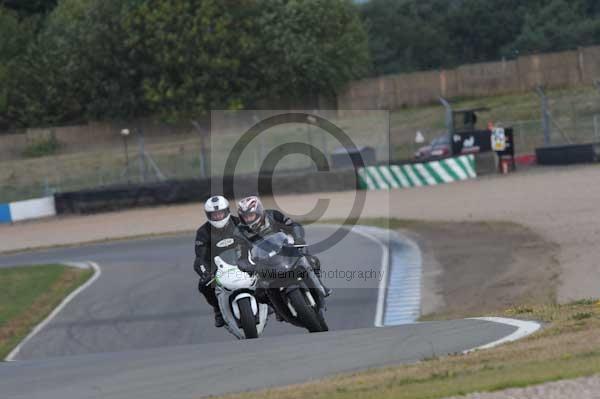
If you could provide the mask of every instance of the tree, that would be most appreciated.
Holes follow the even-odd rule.
[[[449,50],[456,58],[458,64],[494,60],[502,57],[501,48],[514,40],[520,32],[524,19],[524,15],[527,10],[521,0],[464,0],[459,6],[451,7],[445,21],[445,31],[449,38],[451,44]],[[530,6],[533,2],[527,2]]]
[[[143,59],[143,96],[153,111],[174,118],[188,117],[212,109],[236,109],[255,105],[261,99],[283,95],[287,97],[332,93],[348,80],[363,76],[368,62],[367,37],[352,3],[345,0],[328,1],[324,0],[299,1],[291,0],[245,0],[229,1],[207,0],[191,2],[186,0],[151,0],[140,5],[129,17],[127,29],[127,45]]]
[[[593,44],[600,42],[600,6],[597,1],[583,0],[568,1],[564,0],[553,0],[541,7],[527,13],[521,32],[511,44],[506,46],[506,50],[521,53],[534,52],[555,51]]]
[[[257,55],[258,73],[262,72],[264,85],[263,96],[274,95],[302,96],[318,94],[334,94],[345,82],[364,76],[368,70],[370,63],[367,33],[361,22],[356,7],[348,0],[312,0],[308,1],[290,0],[264,0],[259,3],[262,11],[259,23],[261,30],[259,34],[260,51]]]
[[[14,76],[15,87],[11,95],[12,115],[21,125],[44,124],[55,124],[85,119],[108,119],[140,116],[145,110],[142,100],[140,77],[136,60],[131,59],[128,47],[123,44],[124,34],[122,21],[129,7],[128,1],[110,0],[63,0],[46,19],[35,40],[29,45],[21,58],[21,66]]]
[[[34,32],[34,26],[26,21],[19,22],[17,14],[4,8],[0,7],[0,125],[5,128],[12,121],[11,114],[11,104],[10,99],[11,89],[15,84],[15,72],[19,70],[24,50],[28,47],[33,38]]]
[[[443,66],[449,66],[455,64],[455,56],[449,51],[450,45],[450,38],[445,29],[444,20],[449,8],[449,2],[445,0],[424,0],[420,1],[408,0],[373,0],[361,7],[362,16],[369,30],[369,44],[372,54],[375,74],[384,74],[436,68]]]
[[[451,67],[467,63],[497,60],[503,56],[513,57],[523,52],[560,50],[585,45],[600,43],[600,3],[596,0],[529,0],[525,2],[517,0],[372,0],[360,7],[362,17],[369,29],[369,44],[374,62],[374,74],[403,72],[424,69]]]
[[[252,85],[241,71],[248,67],[247,63],[255,54],[255,38],[251,35],[255,28],[254,2],[242,0],[236,1],[204,0],[200,1],[178,0],[150,0],[142,3],[129,14],[125,25],[126,33],[125,43],[136,58],[142,61],[139,66],[143,75],[142,87],[143,96],[151,111],[171,119],[186,118],[211,109],[223,109],[238,108],[242,106]]]
[[[12,68],[7,90],[7,116],[19,125],[57,124],[88,119],[121,119],[145,116],[158,116],[171,120],[187,119],[212,109],[236,109],[253,106],[263,99],[280,96],[292,97],[332,93],[348,80],[362,76],[367,69],[369,57],[366,32],[361,23],[354,5],[348,0],[224,0],[62,0],[31,32],[36,33],[22,49],[18,59],[19,68]]]
[[[37,14],[45,14],[51,11],[57,4],[57,0],[0,0],[0,5],[6,9],[10,9],[16,11],[20,17],[26,17]]]

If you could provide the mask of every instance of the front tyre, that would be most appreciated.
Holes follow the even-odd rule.
[[[251,339],[258,338],[257,328],[254,315],[252,310],[251,299],[246,297],[239,300],[237,303],[240,313],[240,323],[245,335],[246,339]]]
[[[297,317],[303,325],[307,328],[309,332],[320,332],[325,331],[314,309],[308,304],[306,299],[303,293],[299,288],[289,293],[289,299],[291,304],[297,312]]]

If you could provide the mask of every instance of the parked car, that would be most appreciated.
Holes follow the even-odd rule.
[[[432,140],[430,144],[419,148],[415,153],[415,159],[420,161],[440,159],[450,156],[452,151],[451,146],[450,137],[447,133]]]

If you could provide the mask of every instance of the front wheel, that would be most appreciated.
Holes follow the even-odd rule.
[[[240,320],[241,326],[244,332],[246,339],[251,339],[258,338],[258,334],[254,315],[252,310],[251,299],[246,297],[239,300],[237,303],[240,313]]]
[[[308,304],[306,299],[303,293],[300,289],[296,289],[289,294],[289,299],[291,304],[297,312],[297,317],[303,325],[307,328],[309,332],[318,332],[327,331],[323,327],[319,319],[315,310]]]

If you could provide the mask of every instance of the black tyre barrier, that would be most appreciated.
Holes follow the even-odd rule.
[[[152,206],[203,201],[215,194],[223,194],[218,187],[223,187],[223,181],[229,181],[231,177],[214,181],[203,179],[176,180],[154,183],[106,186],[93,189],[59,193],[55,194],[55,203],[58,214],[86,214],[119,210],[144,206]],[[223,193],[230,198],[260,193],[262,195],[343,191],[354,190],[357,186],[355,171],[350,169],[325,172],[309,172],[270,176],[240,176],[235,178],[235,193]]]
[[[600,144],[596,143],[589,143],[587,144],[578,144],[555,146],[541,147],[536,149],[536,153],[537,163],[541,165],[565,165],[583,163],[591,163],[596,162],[599,158]]]

